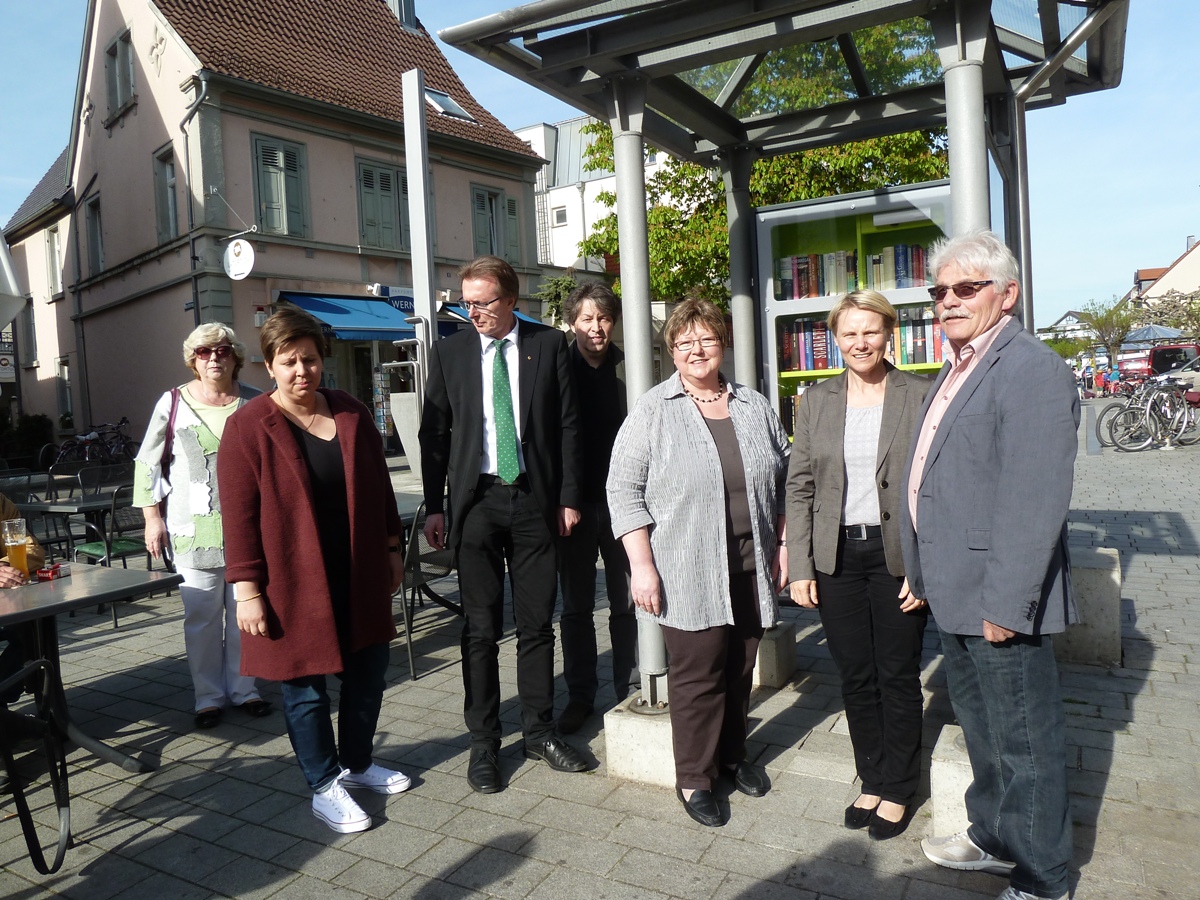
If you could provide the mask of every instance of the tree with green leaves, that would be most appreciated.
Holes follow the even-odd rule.
[[[652,298],[669,301],[696,295],[727,306],[729,269],[728,232],[724,189],[717,170],[670,158],[647,182],[647,216]],[[889,136],[756,160],[750,179],[751,204],[762,206],[939,179],[948,176],[945,130],[937,129]],[[835,40],[791,46],[769,53],[732,108],[735,115],[744,116],[814,108],[857,97]],[[855,40],[863,66],[877,91],[886,91],[933,82],[942,76],[931,34],[924,20],[906,20],[855,32]],[[592,232],[579,246],[582,256],[620,255],[614,193],[608,192],[598,198],[614,211],[594,224]],[[590,172],[613,169],[613,137],[607,124],[594,123],[584,128],[592,138],[584,165]],[[718,95],[739,61],[728,61],[686,74],[686,81],[711,99]]]
[[[1092,347],[1094,342],[1085,338],[1074,337],[1076,338],[1053,338],[1045,341],[1046,345],[1065,360],[1073,360],[1088,352]]]
[[[543,280],[538,290],[532,293],[532,297],[539,300],[543,305],[543,317],[548,314],[553,324],[557,325],[562,320],[565,301],[578,286],[574,276],[574,269],[569,269],[566,273],[548,278]]]
[[[1127,303],[1114,297],[1111,303],[1103,304],[1091,300],[1079,314],[1079,321],[1091,328],[1098,342],[1106,348],[1110,365],[1116,366],[1120,347],[1129,333],[1137,323],[1137,312]]]

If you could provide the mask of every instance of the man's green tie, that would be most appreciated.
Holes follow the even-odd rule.
[[[493,383],[492,387],[493,415],[496,431],[497,457],[497,475],[506,483],[514,483],[520,475],[518,456],[517,438],[508,369],[503,352],[507,339],[494,340]]]

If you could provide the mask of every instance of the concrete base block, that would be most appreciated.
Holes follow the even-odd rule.
[[[789,681],[796,668],[796,652],[797,630],[795,622],[782,622],[766,631],[760,643],[753,675],[753,684],[757,687],[781,688]]]
[[[1081,621],[1054,638],[1056,658],[1061,662],[1093,665],[1120,666],[1122,662],[1121,645],[1121,574],[1119,552],[1116,548],[1071,548],[1071,579]]]
[[[675,787],[675,773],[670,716],[665,711],[652,713],[635,711],[635,705],[641,696],[639,691],[604,715],[604,731],[607,774],[612,777],[670,788]]]
[[[932,755],[930,775],[930,786],[933,826],[933,835],[946,836],[965,831],[969,824],[965,804],[965,792],[972,782],[973,776],[961,729],[958,725],[944,725],[941,730]]]

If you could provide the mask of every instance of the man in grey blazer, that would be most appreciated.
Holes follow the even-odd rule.
[[[1070,584],[1066,521],[1072,488],[1080,404],[1068,368],[1012,316],[1019,292],[1017,263],[1006,246],[991,232],[976,232],[941,241],[929,250],[929,269],[937,275],[931,292],[949,344],[948,360],[926,398],[904,479],[901,541],[911,591],[927,600],[940,632],[950,697],[966,743],[975,779],[965,795],[970,828],[959,835],[924,839],[921,849],[938,865],[1010,876],[1001,900],[1067,897],[1072,844],[1065,769],[1065,722],[1051,636],[1078,619]]]

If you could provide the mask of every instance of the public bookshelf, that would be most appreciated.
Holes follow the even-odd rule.
[[[943,359],[942,333],[927,292],[926,257],[930,244],[949,231],[949,182],[939,182],[763,208],[756,211],[760,287],[763,299],[763,339],[766,386],[790,434],[796,407],[809,383],[842,372],[843,364],[838,347],[825,322],[829,309],[846,292],[868,287],[886,295],[900,315],[889,345],[889,360],[904,368],[919,371],[937,371]]]

